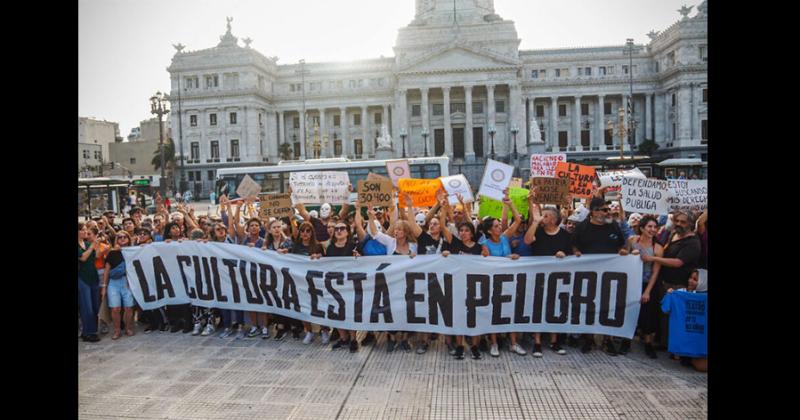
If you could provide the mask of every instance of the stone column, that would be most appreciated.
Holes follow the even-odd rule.
[[[475,158],[473,139],[473,120],[472,97],[472,85],[468,85],[464,86],[465,98],[466,116],[464,140],[465,144],[465,162],[474,162]]]
[[[399,92],[399,106],[397,114],[399,120],[398,123],[398,130],[396,133],[396,137],[401,140],[400,148],[396,150],[397,156],[402,156],[403,144],[405,142],[406,152],[406,156],[410,156],[410,151],[408,145],[408,140],[411,133],[408,121],[407,91],[408,90],[402,88]],[[404,129],[407,134],[405,141],[400,136],[400,132]]]
[[[652,95],[648,93],[645,96],[645,111],[644,122],[642,125],[644,130],[644,135],[645,139],[654,139],[653,129],[652,124]]]
[[[692,117],[691,113],[692,109],[691,102],[691,85],[684,85],[680,87],[679,94],[679,112],[678,135],[682,146],[686,146],[689,144],[691,137],[691,129]]]
[[[298,110],[299,117],[300,121],[300,131],[297,137],[300,143],[301,147],[301,158],[308,159],[308,156],[306,152],[306,147],[305,142],[307,141],[307,137],[305,119],[302,110]]]
[[[508,84],[509,94],[508,126],[506,131],[507,135],[507,146],[505,155],[510,158],[513,157],[513,152],[516,147],[518,156],[525,152],[520,150],[515,143],[519,141],[520,135],[519,131],[515,137],[511,132],[511,128],[515,126],[519,129],[522,127],[520,111],[521,107],[521,99],[520,88],[518,84]]]
[[[346,107],[340,107],[340,124],[341,130],[342,152],[342,157],[349,157],[350,150],[349,143],[348,123],[346,111]]]
[[[533,112],[535,112],[534,102],[534,98],[530,97],[525,99],[525,112],[524,114],[525,118],[525,122],[521,130],[526,130],[524,135],[526,140],[526,145],[530,145],[533,139],[530,134],[532,129],[531,120],[534,116]]]
[[[624,116],[623,121],[624,127],[629,128],[629,123],[628,125],[629,119],[627,109],[628,100],[629,98],[627,94],[622,94],[622,99],[621,106],[624,111]],[[624,147],[622,145],[623,142],[626,152],[629,148],[629,138],[627,134],[620,139],[621,143],[620,147]]]
[[[595,136],[593,136],[591,144],[593,147],[598,146],[601,151],[606,150],[604,143],[605,131],[606,127],[604,114],[605,115],[604,103],[605,95],[598,95],[598,103],[596,113]]]
[[[278,143],[281,144],[286,142],[286,136],[285,115],[285,111],[278,111],[279,118],[278,129]],[[277,154],[280,156],[280,153]]]
[[[576,95],[574,99],[575,99],[574,108],[574,115],[573,128],[574,134],[573,138],[571,142],[572,146],[574,146],[576,151],[582,151],[582,147],[580,146],[581,124],[580,125],[581,119],[581,96]]]
[[[366,105],[362,105],[361,110],[362,115],[361,119],[362,131],[362,158],[368,158],[370,153],[371,146],[372,140],[368,130],[369,126],[369,122],[368,109]]]
[[[484,153],[484,157],[491,157],[492,137],[488,130],[492,127],[496,128],[496,112],[494,92],[495,85],[490,84],[486,85],[487,93],[487,125],[484,130],[489,141],[486,145]],[[497,151],[497,147],[495,147],[495,154]]]
[[[421,107],[421,117],[423,130],[427,130],[429,134],[428,139],[423,139],[427,145],[428,155],[431,156],[433,155],[433,150],[430,145],[429,140],[432,136],[430,131],[429,112],[429,88],[420,88],[421,96],[422,100]],[[424,153],[426,145],[423,143],[423,153]]]
[[[451,127],[450,93],[450,87],[442,87],[443,96],[444,100],[444,131],[445,151],[445,155],[453,159],[453,143]]]
[[[553,147],[557,152],[559,147],[558,128],[558,96],[551,96],[551,112],[550,135],[551,143]]]
[[[664,138],[666,143],[670,143],[675,141],[672,130],[673,122],[670,117],[673,113],[672,98],[672,92],[668,91],[665,94],[665,121],[664,119],[665,134]],[[676,133],[677,135],[677,128]],[[677,113],[674,114],[677,115]]]
[[[332,148],[332,139],[328,136],[325,109],[324,107],[319,109],[320,127],[319,137],[322,144],[320,153],[320,157],[323,158],[331,157],[333,155],[329,152]],[[328,144],[324,144],[324,138],[328,137]]]

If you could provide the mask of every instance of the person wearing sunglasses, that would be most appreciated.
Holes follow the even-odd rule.
[[[356,245],[352,239],[349,226],[343,221],[339,221],[334,226],[334,235],[324,253],[325,257],[357,257],[359,255],[356,249]],[[331,347],[334,350],[347,346],[351,353],[355,353],[359,347],[355,331],[338,328],[339,340]]]
[[[78,223],[78,259],[79,263],[78,278],[78,291],[80,316],[82,324],[82,340],[88,342],[96,342],[101,340],[97,334],[97,322],[100,302],[99,289],[99,283],[100,281],[95,264],[96,253],[99,246],[99,241],[90,242],[86,239],[88,235],[86,227],[83,223]]]
[[[285,234],[283,228],[283,222],[279,219],[272,219],[269,223],[265,239],[262,248],[264,250],[268,250],[275,251],[282,254],[287,254],[293,248],[293,240]],[[274,339],[279,341],[283,339],[287,333],[290,326],[295,322],[286,316],[263,314],[264,327],[262,327],[262,339],[267,339],[270,337],[267,320],[271,317],[276,325],[275,335]]]
[[[112,340],[120,339],[121,333],[121,326],[122,310],[124,306],[125,330],[127,336],[134,336],[133,325],[133,311],[134,301],[132,293],[128,287],[127,282],[125,263],[122,253],[121,248],[131,246],[131,237],[126,231],[120,231],[115,238],[115,245],[106,258],[105,271],[102,282],[101,295],[108,295],[108,305],[111,310],[114,329]]]

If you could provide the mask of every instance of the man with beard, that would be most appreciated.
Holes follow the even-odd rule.
[[[606,254],[619,253],[619,255],[628,255],[623,234],[618,224],[613,221],[609,214],[610,210],[608,201],[600,197],[592,197],[589,208],[590,212],[589,218],[575,228],[572,245],[574,256],[579,257],[583,254]],[[590,352],[592,348],[593,338],[592,334],[584,334],[584,343],[581,350],[584,354]],[[612,355],[616,355],[617,351],[609,344],[606,351]]]

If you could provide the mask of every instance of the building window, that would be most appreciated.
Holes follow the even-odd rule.
[[[500,101],[496,101],[496,113],[505,113],[505,102],[501,100]]]
[[[546,70],[543,69],[539,71],[540,76],[542,79],[546,78]]]
[[[213,88],[218,87],[219,83],[219,79],[218,75],[215,75],[211,76],[206,76],[206,88]]]
[[[536,111],[536,117],[543,118],[544,116],[544,106],[542,105],[538,105],[535,107]]]
[[[296,141],[296,137],[295,135],[294,140],[295,140],[293,144],[294,158],[296,160],[300,158],[301,152],[301,146],[300,142]]]
[[[676,94],[673,93],[671,96],[671,105],[673,108],[676,104]]]
[[[672,125],[672,135],[671,139],[674,140],[676,139],[676,125],[674,122]]]
[[[237,124],[237,113],[235,112],[230,112],[229,115],[230,124]]]
[[[219,159],[219,142],[217,141],[211,141],[211,158],[214,159]]]
[[[434,116],[439,116],[443,115],[443,104],[432,104],[432,111]]]
[[[465,107],[465,103],[451,103],[451,114],[456,112],[465,113],[466,111]]]
[[[230,154],[231,158],[239,158],[239,139],[235,139],[230,141]]]
[[[374,124],[382,124],[382,113],[377,113],[375,114],[374,115]]]
[[[555,77],[561,77],[561,69],[555,69]]]
[[[339,127],[340,125],[340,115],[334,115],[333,118],[333,123],[334,127]]]
[[[707,88],[702,90],[702,101],[703,103],[707,103],[707,93],[708,89]]]
[[[568,144],[568,132],[566,131],[559,131],[559,146],[561,150],[565,150],[567,148]]]
[[[612,113],[612,103],[608,102],[605,102],[604,105],[604,115],[611,115]]]
[[[541,137],[542,142],[546,142],[546,133],[543,121],[542,123],[539,123],[539,129]]]
[[[655,72],[658,73],[659,71],[659,63],[657,60],[655,63]]]
[[[362,157],[363,149],[363,143],[362,139],[354,139],[354,147],[356,158],[360,158]]]
[[[559,117],[566,117],[567,115],[567,108],[566,104],[560,104],[558,105],[559,113]]]
[[[192,142],[191,144],[190,157],[191,160],[199,160],[199,143],[197,142]]]
[[[102,159],[101,154],[102,153],[98,151],[94,151],[94,159],[96,160],[100,160]]]
[[[188,174],[188,180],[193,182],[194,180],[194,171],[189,171]]]
[[[590,147],[590,131],[588,130],[582,130],[581,133],[581,145],[586,148]]]
[[[412,105],[412,117],[419,117],[421,114],[421,106],[419,105]]]
[[[336,86],[339,90],[343,89],[344,83],[345,82],[341,80],[337,80],[339,81],[336,81]]]
[[[341,156],[342,154],[342,143],[341,139],[335,139],[334,142],[334,155],[337,156]]]
[[[136,163],[136,158],[132,157],[130,159],[130,163],[131,165],[135,165]]]
[[[210,121],[210,125],[212,126],[216,126],[217,124],[217,115],[214,113],[210,114],[209,115]]]
[[[607,74],[606,69],[606,67],[601,67],[603,66],[599,67],[598,66],[599,75],[605,75]]]
[[[195,115],[190,115],[190,126],[194,127],[197,126],[197,116]]]
[[[704,45],[700,46],[699,45],[698,51],[699,49],[699,55],[700,59],[704,62],[707,62],[707,47]]]
[[[577,67],[577,74],[578,76],[582,76],[584,74],[583,72],[584,68],[582,67]]]
[[[483,114],[483,103],[481,102],[473,102],[472,105],[472,110],[473,114]]]
[[[353,125],[356,126],[360,126],[361,124],[361,114],[353,114]]]
[[[589,104],[581,104],[581,115],[584,116],[588,116],[589,114]]]
[[[701,123],[701,137],[702,141],[700,141],[704,144],[707,144],[708,140],[708,129],[707,120],[702,120]]]
[[[300,128],[300,118],[298,117],[293,117],[293,128],[298,129]]]
[[[263,126],[262,115],[262,113],[260,113],[258,114],[259,126]]]
[[[614,73],[614,66],[607,66],[606,69],[606,73],[609,75],[613,75]]]
[[[355,80],[349,80],[349,88],[351,89],[355,89],[357,86],[357,81]]]
[[[214,172],[213,170],[209,170],[208,172],[207,170],[208,180],[214,180],[215,176],[214,177]]]
[[[535,79],[539,78],[539,74],[538,70],[532,70],[531,74],[531,78]]]
[[[606,146],[612,146],[613,144],[613,136],[612,131],[611,129],[607,129],[605,130],[604,131],[604,142]]]
[[[675,64],[675,51],[668,53],[666,57],[666,63],[667,67],[671,66]]]
[[[585,75],[587,76],[591,76],[592,74],[592,68],[590,67],[585,67],[584,72]]]

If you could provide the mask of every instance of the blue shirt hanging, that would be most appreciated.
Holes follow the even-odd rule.
[[[704,293],[695,293],[684,291],[675,291],[665,295],[661,303],[662,312],[670,314],[669,327],[668,351],[677,355],[695,358],[707,358],[707,301],[708,295]]]

